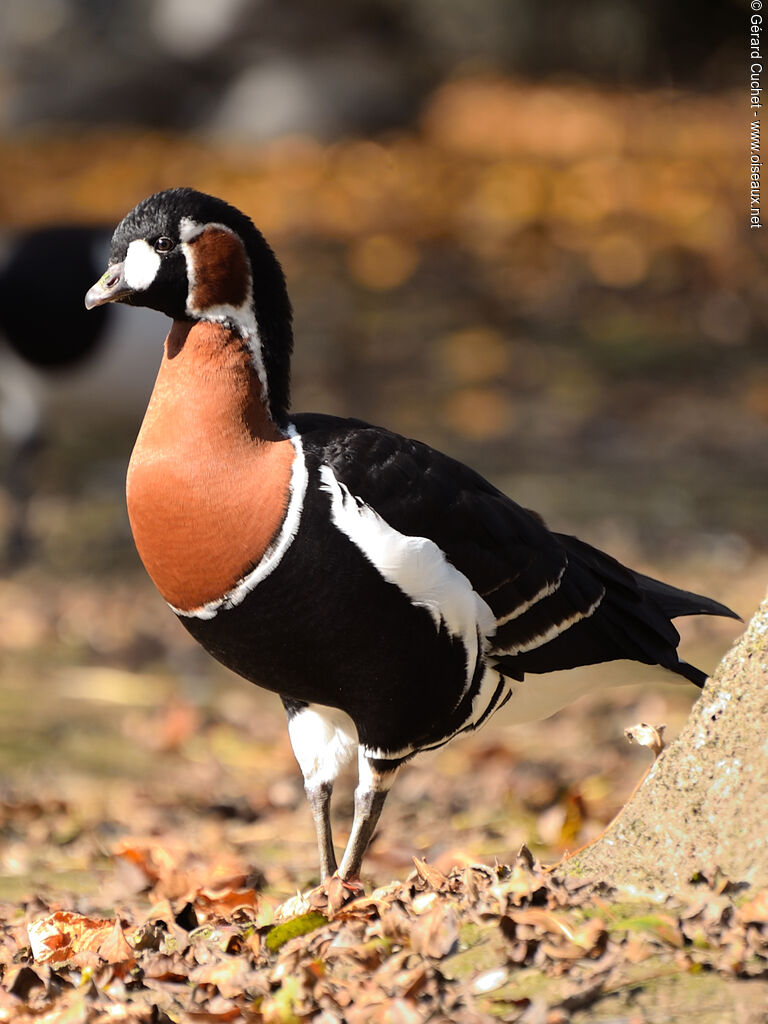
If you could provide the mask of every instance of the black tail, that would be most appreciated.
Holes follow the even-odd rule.
[[[695,666],[678,658],[677,664],[671,670],[686,678],[699,688],[703,688],[709,675]]]
[[[671,618],[700,614],[727,617],[742,621],[741,617],[726,606],[710,598],[677,588],[648,576],[630,570],[644,596],[649,597],[654,601],[665,615]],[[672,669],[702,689],[706,681],[708,675],[696,667],[678,658]]]
[[[569,555],[568,574],[587,574],[599,580],[605,591],[603,600],[591,615],[576,623],[547,643],[514,657],[514,670],[538,673],[621,659],[628,659],[662,666],[702,688],[708,674],[678,658],[677,648],[680,637],[670,620],[679,616],[705,614],[740,619],[733,611],[712,599],[682,590],[629,569],[605,553],[572,536],[555,534]]]
[[[727,617],[742,621],[741,617],[726,606],[710,598],[677,588],[648,576],[629,570],[643,593],[651,597],[669,618],[701,614]]]

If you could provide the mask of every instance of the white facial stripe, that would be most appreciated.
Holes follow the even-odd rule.
[[[136,239],[129,244],[124,264],[124,280],[129,287],[137,291],[142,291],[149,287],[155,279],[161,260],[160,256],[144,239]]]
[[[593,604],[584,611],[577,612],[553,625],[543,633],[535,636],[517,645],[501,650],[494,650],[494,655],[499,656],[513,655],[526,652],[542,646],[559,635],[578,622],[592,615],[599,606],[605,594],[604,590]]]
[[[258,565],[239,582],[234,588],[220,598],[192,610],[182,610],[170,605],[177,615],[207,620],[213,618],[221,608],[230,608],[241,603],[249,593],[277,567],[296,535],[300,524],[308,480],[308,476],[301,437],[293,425],[288,426],[288,435],[295,451],[291,472],[290,489],[290,496],[287,510],[275,542],[267,549]]]
[[[345,486],[339,483],[330,466],[321,466],[322,488],[330,494],[333,522],[360,550],[377,569],[385,580],[396,585],[416,606],[425,608],[430,614],[437,629],[444,623],[450,635],[461,640],[465,648],[467,671],[464,694],[470,686],[478,658],[482,657],[477,635],[486,638],[495,632],[495,618],[489,606],[473,589],[467,577],[448,562],[442,550],[431,540],[424,537],[404,535],[393,528],[371,507],[356,500]]]
[[[314,704],[300,710],[290,718],[288,725],[290,739],[295,756],[299,764],[307,786],[311,788],[326,783],[332,783],[344,767],[350,762],[358,744],[357,730],[351,718],[339,709]]]
[[[268,407],[269,396],[268,381],[260,337],[253,307],[253,282],[249,279],[247,296],[242,305],[237,307],[227,304],[221,304],[200,309],[191,305],[190,298],[195,293],[196,277],[194,257],[189,244],[207,229],[213,228],[234,234],[230,228],[223,224],[216,222],[201,224],[186,217],[181,219],[179,232],[187,270],[188,286],[187,311],[190,315],[213,322],[233,321],[240,329],[249,347],[253,364],[262,387],[262,396],[264,404]]]
[[[188,217],[183,217],[180,222],[179,227],[179,232],[180,240],[184,243],[189,242],[201,234],[208,225],[201,224]],[[223,227],[223,225],[215,225],[219,227]]]

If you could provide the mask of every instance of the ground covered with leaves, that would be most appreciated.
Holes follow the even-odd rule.
[[[191,887],[172,900],[163,895],[173,868],[153,849],[122,851],[148,888],[146,910],[124,909],[109,918],[59,909],[39,899],[2,917],[2,1019],[60,1021],[237,1021],[414,1024],[430,1020],[469,1024],[496,1019],[545,1024],[597,1019],[595,1009],[627,1015],[602,1020],[662,1021],[693,1013],[702,1021],[763,1021],[768,995],[768,892],[735,903],[724,879],[700,879],[701,897],[683,906],[644,907],[615,901],[609,891],[541,868],[524,846],[511,865],[469,865],[444,873],[420,860],[406,881],[389,884],[331,913],[320,894],[282,923],[270,923],[275,909],[240,877],[219,880],[215,887]],[[712,975],[722,980],[713,990]]]

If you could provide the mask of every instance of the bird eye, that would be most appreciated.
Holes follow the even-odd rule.
[[[154,245],[155,251],[159,253],[166,253],[171,251],[176,246],[172,239],[166,236],[161,236],[156,241]]]

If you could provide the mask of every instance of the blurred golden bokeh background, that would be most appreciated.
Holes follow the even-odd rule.
[[[747,217],[748,119],[739,32],[722,13],[701,11],[694,29],[682,8],[593,0],[578,10],[557,2],[543,15],[535,4],[441,2],[294,5],[238,0],[219,4],[127,1],[118,6],[71,0],[6,0],[0,18],[0,276],[23,232],[56,224],[110,229],[145,194],[182,183],[219,195],[250,214],[285,266],[295,310],[294,408],[357,416],[421,438],[473,464],[522,504],[538,509],[554,529],[577,533],[640,569],[711,594],[749,617],[765,589],[768,416],[766,249]],[[226,675],[192,646],[145,579],[129,537],[122,496],[123,473],[159,357],[165,324],[158,319],[155,346],[125,340],[111,377],[106,349],[72,369],[47,374],[2,351],[2,467],[11,483],[20,470],[14,410],[34,404],[34,456],[24,468],[23,499],[8,485],[0,501],[0,529],[8,535],[24,505],[26,559],[11,557],[0,585],[0,806],[10,854],[0,854],[0,873],[9,892],[75,875],[99,848],[108,862],[111,837],[132,828],[160,831],[172,806],[179,828],[215,819],[207,840],[243,843],[272,886],[287,888],[310,877],[314,858],[311,829],[276,702]],[[409,770],[373,854],[374,872],[405,872],[412,854],[501,856],[523,838],[551,855],[593,834],[629,793],[644,765],[642,752],[624,747],[623,728],[641,716],[679,726],[695,694],[638,665],[601,668],[602,678],[636,685],[580,702],[544,725],[515,729],[500,719],[477,737]],[[738,630],[727,622],[683,622],[687,657],[711,668]],[[60,329],[39,314],[54,266],[41,266],[27,311],[41,333]],[[41,838],[37,853],[13,841],[32,821]]]

